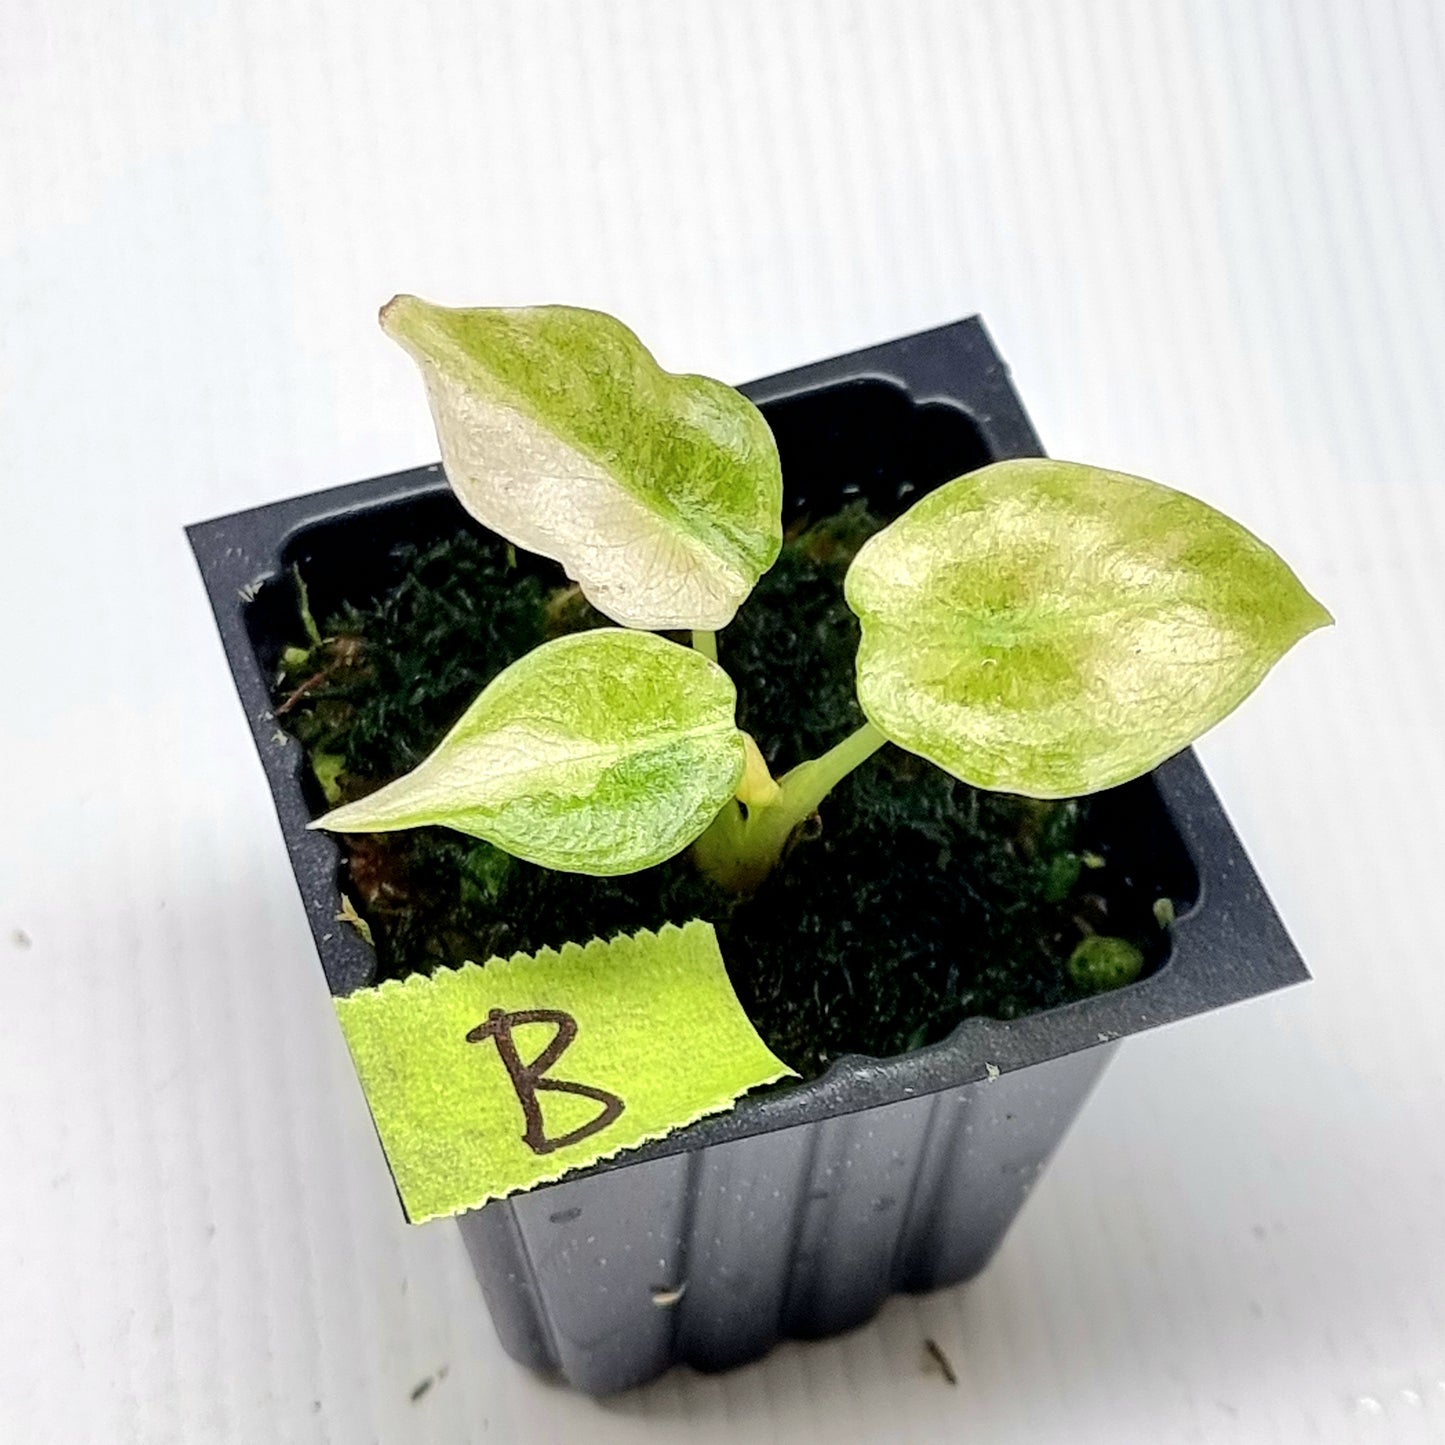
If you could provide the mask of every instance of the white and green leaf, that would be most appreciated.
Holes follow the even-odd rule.
[[[867,716],[891,740],[977,787],[1041,797],[1080,795],[1122,783],[1178,752],[1238,705],[1291,646],[1332,619],[1275,552],[1237,523],[1190,496],[1136,477],[1049,459],[1000,462],[952,481],[927,496],[861,548],[846,578],[846,597],[863,624],[857,668],[859,700]]]
[[[737,391],[709,378],[666,373],[627,326],[603,313],[558,305],[515,309],[450,309],[399,295],[381,313],[382,326],[415,358],[424,377],[449,481],[468,512],[517,545],[559,561],[593,605],[616,622],[634,628],[716,630],[725,626],[781,548],[781,474],[776,444],[759,411]]]
[[[744,772],[745,742],[734,721],[736,694],[728,675],[700,654],[647,632],[601,628],[549,641],[507,668],[492,681],[428,758],[410,773],[362,799],[335,810],[311,825],[337,832],[374,832],[440,825],[484,839],[509,853],[552,869],[599,875],[625,874],[662,862],[696,839],[734,794]]]

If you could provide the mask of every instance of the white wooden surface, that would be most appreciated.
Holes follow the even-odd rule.
[[[366,5],[352,0],[5,0],[0,16],[0,1432],[4,1442],[738,1441],[1405,1442],[1445,1440],[1445,960],[1441,959],[1445,494],[1445,9],[1426,0],[936,0],[664,0]],[[1202,752],[1318,978],[1310,987],[1137,1041],[1123,1052],[994,1266],[975,1286],[893,1303],[866,1329],[715,1379],[683,1373],[603,1406],[536,1383],[501,1355],[453,1231],[403,1226],[321,983],[273,820],[180,532],[182,522],[429,459],[435,447],[408,363],[374,328],[374,308],[397,288],[457,302],[581,301],[624,315],[668,362],[739,380],[978,310],[984,314],[1052,451],[1172,479],[1235,513],[1278,545],[1338,614]],[[956,1389],[924,1364],[928,1335],[957,1363]]]

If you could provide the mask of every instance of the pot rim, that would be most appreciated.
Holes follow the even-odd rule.
[[[649,1160],[910,1099],[1022,1069],[1298,983],[1310,977],[1192,749],[1167,760],[1150,778],[1199,880],[1196,902],[1174,922],[1170,955],[1158,969],[1128,986],[1014,1019],[966,1018],[945,1039],[890,1059],[842,1054],[817,1078],[766,1094],[742,1097],[731,1110],[704,1118],[666,1137],[564,1176],[569,1182]],[[247,607],[262,585],[279,577],[290,540],[315,526],[447,491],[439,463],[239,511],[186,528],[212,605],[225,654],[257,746],[328,983],[337,997],[368,983],[374,959],[367,944],[340,922],[339,843],[331,834],[311,830],[301,782],[306,759],[299,740],[276,726],[269,688],[247,624]],[[851,382],[882,381],[903,390],[915,406],[943,405],[967,412],[996,459],[1044,454],[982,321],[974,317],[766,378],[739,388],[760,406]]]

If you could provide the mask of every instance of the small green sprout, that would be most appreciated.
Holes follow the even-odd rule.
[[[549,641],[495,677],[433,753],[410,773],[312,825],[353,834],[442,824],[548,868],[597,875],[629,874],[692,848],[699,869],[741,894],[757,888],[837,784],[888,741],[921,756],[974,787],[1048,800],[1097,792],[1148,772],[1233,710],[1297,641],[1332,620],[1272,549],[1208,505],[1154,482],[1078,464],[1036,458],[998,462],[938,487],[860,548],[845,577],[845,598],[862,623],[856,685],[866,723],[831,749],[774,780],[757,746],[735,726],[735,688],[717,661],[716,638],[781,547],[781,478],[776,448],[762,415],[740,394],[714,380],[665,373],[627,327],[600,313],[556,306],[516,310],[451,310],[400,296],[382,310],[382,325],[420,365],[449,480],[466,509],[513,544],[558,560],[589,601],[620,625]],[[1109,940],[1092,939],[1069,962],[1081,987],[1137,969]],[[655,634],[690,631],[691,648]],[[1070,857],[1071,874],[1097,860]]]

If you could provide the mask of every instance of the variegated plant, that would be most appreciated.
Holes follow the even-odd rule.
[[[861,548],[846,575],[846,599],[862,623],[856,682],[866,724],[827,753],[774,781],[753,742],[734,725],[735,688],[715,660],[714,631],[726,625],[781,549],[781,475],[766,421],[742,395],[714,380],[665,373],[626,326],[600,313],[556,306],[517,310],[450,310],[400,296],[382,311],[383,326],[417,359],[427,387],[448,478],[467,511],[513,543],[559,561],[593,604],[622,627],[574,634],[543,645],[495,678],[429,758],[405,777],[322,818],[316,826],[351,833],[444,824],[549,868],[601,875],[639,871],[692,845],[700,868],[741,892],[757,886],[833,786],[889,740],[977,787],[1043,798],[1083,795],[1135,778],[1188,744],[1239,704],[1292,645],[1331,620],[1283,561],[1250,532],[1200,501],[1150,481],[1068,462],[1028,459],[993,464],[937,488]],[[691,630],[692,649],[654,635],[661,630]]]

